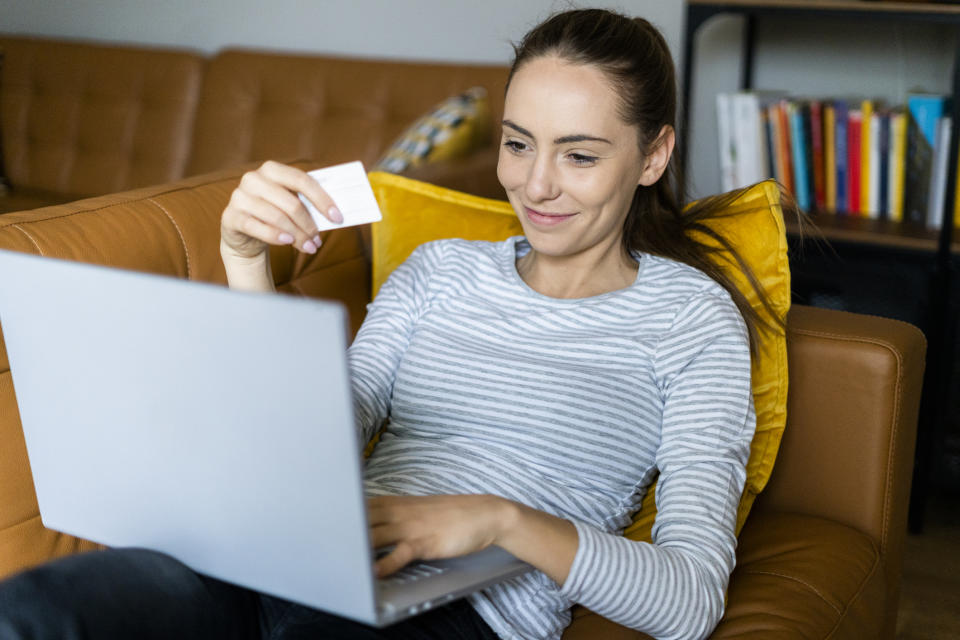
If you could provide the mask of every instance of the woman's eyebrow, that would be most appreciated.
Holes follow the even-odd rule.
[[[584,134],[573,134],[556,138],[553,144],[565,144],[577,142],[591,141],[600,142],[608,144],[613,144],[610,140],[601,137]],[[503,120],[502,124],[531,139],[535,139],[532,133],[524,128],[509,120]]]

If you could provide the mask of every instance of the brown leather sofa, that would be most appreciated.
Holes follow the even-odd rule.
[[[250,162],[271,159],[311,158],[324,165],[360,159],[371,168],[397,136],[440,101],[474,86],[486,87],[494,123],[499,121],[507,72],[503,66],[423,64],[246,50],[224,50],[209,58],[188,50],[111,45],[0,35],[0,124],[2,163],[12,189],[0,198],[0,214],[157,184]],[[498,194],[498,186],[490,179],[472,189]],[[491,139],[486,165],[497,144]]]
[[[727,611],[713,638],[892,638],[895,627],[918,404],[926,343],[917,328],[891,320],[806,307],[794,307],[788,319],[789,374],[788,421],[778,460],[767,488],[759,498],[740,538],[737,566],[729,588]],[[159,186],[32,211],[0,215],[0,247],[219,283],[225,282],[218,249],[219,216],[242,172],[231,170]],[[39,519],[5,352],[0,350],[0,575],[93,545],[43,528]],[[310,257],[282,247],[272,253],[273,272],[281,292],[340,299],[348,306],[354,331],[361,323],[370,292],[370,267],[362,229],[350,228],[327,233],[321,251]],[[645,638],[580,608],[565,639]]]

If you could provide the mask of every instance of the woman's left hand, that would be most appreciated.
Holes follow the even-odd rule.
[[[372,541],[374,548],[396,545],[391,552],[375,563],[377,577],[387,576],[414,560],[424,560],[455,557],[478,551],[497,543],[501,534],[509,524],[514,504],[506,499],[490,495],[436,495],[432,496],[392,496],[372,497],[368,499],[368,510]]]

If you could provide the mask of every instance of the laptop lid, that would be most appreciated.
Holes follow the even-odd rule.
[[[206,574],[363,621],[376,620],[374,582],[362,487],[361,454],[353,418],[346,360],[346,313],[339,304],[284,296],[243,293],[213,285],[10,252],[0,250],[0,316],[42,518],[45,526],[113,546],[144,546],[164,551]]]

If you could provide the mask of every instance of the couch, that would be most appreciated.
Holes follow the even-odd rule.
[[[54,39],[0,35],[0,149],[10,190],[0,197],[0,213],[23,210],[172,181],[253,161],[310,158],[324,165],[360,159],[370,169],[402,131],[442,100],[477,85],[487,89],[493,122],[499,122],[507,73],[503,66],[425,64],[235,49],[227,49],[208,57],[189,50],[127,45],[109,45]],[[494,174],[467,170],[464,186],[482,195],[499,193]],[[488,167],[498,142],[492,138],[482,154]]]
[[[713,638],[894,638],[916,423],[925,352],[924,336],[911,325],[879,318],[795,305],[788,317],[789,392],[788,420],[777,463],[740,536],[737,565],[728,590],[728,608]],[[16,250],[219,283],[226,282],[218,251],[219,216],[243,171],[235,168],[165,184],[31,211],[0,215],[0,248]],[[0,576],[54,557],[93,547],[90,543],[45,529],[39,519],[5,351],[0,348]],[[272,268],[279,290],[290,294],[341,299],[348,308],[354,332],[362,321],[371,288],[368,236],[361,227],[327,231],[320,251],[311,257],[284,247],[271,251]],[[565,639],[646,638],[579,607]]]

